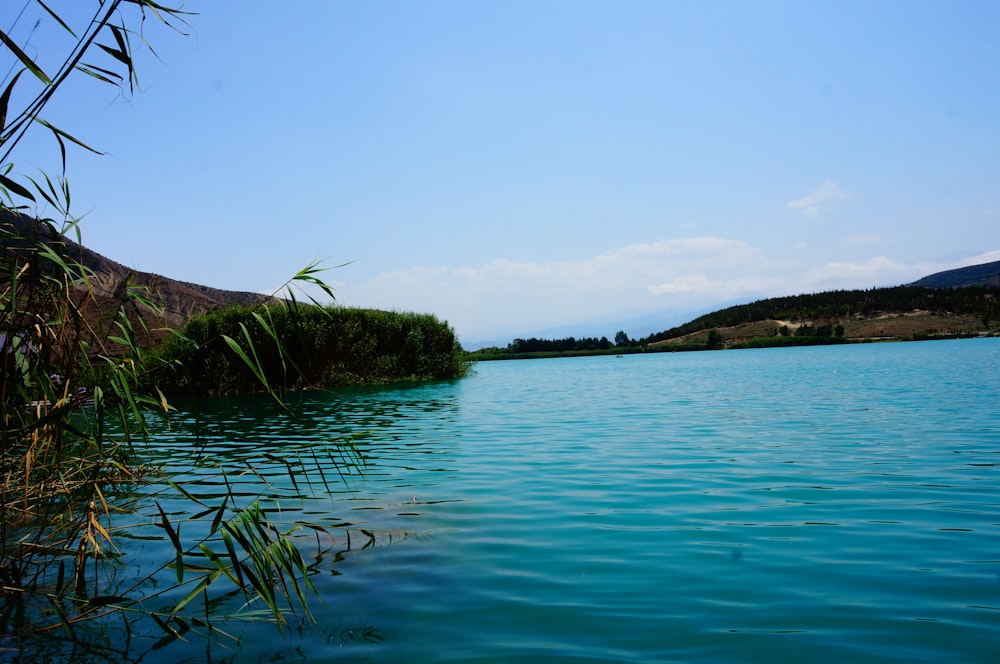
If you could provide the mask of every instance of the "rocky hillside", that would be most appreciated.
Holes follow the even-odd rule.
[[[54,237],[48,226],[37,224],[32,218],[5,210],[0,210],[0,234],[5,239],[4,251],[19,251],[28,246],[32,242],[20,242],[12,238],[20,237],[30,240],[40,239],[48,243],[60,243],[64,255],[84,265],[92,274],[90,282],[93,299],[87,310],[88,318],[95,321],[115,315],[128,287],[147,288],[145,295],[163,308],[162,316],[154,318],[147,314],[143,315],[149,327],[181,327],[190,317],[235,304],[248,306],[267,301],[268,297],[258,293],[223,290],[172,279],[156,274],[134,270],[101,255],[63,236]],[[142,341],[149,343],[155,342],[162,335],[154,334]]]

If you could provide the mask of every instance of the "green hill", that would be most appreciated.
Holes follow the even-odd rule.
[[[607,339],[516,339],[505,348],[491,347],[472,354],[475,359],[510,359],[524,357],[580,355],[653,351],[697,350],[748,347],[806,345],[882,340],[911,340],[995,334],[991,327],[1000,322],[1000,261],[930,275],[910,285],[864,290],[842,290],[769,298],[729,307],[700,316],[684,324],[638,339],[629,339],[620,331],[613,344]]]
[[[1000,320],[1000,261],[931,274],[909,285],[865,290],[844,290],[770,298],[722,309],[699,317],[687,323],[652,335],[641,341],[645,344],[655,344],[699,341],[712,329],[722,330],[726,341],[745,340],[762,336],[794,333],[805,325],[813,328],[840,326],[845,339],[893,338],[921,338],[934,336],[981,333]]]
[[[978,286],[1000,286],[1000,261],[993,262],[940,272],[922,278],[910,285],[934,288],[948,288]]]
[[[703,342],[711,330],[719,330],[726,344],[773,336],[813,334],[839,327],[844,340],[914,339],[986,333],[1000,318],[1000,287],[972,286],[961,288],[931,288],[911,285],[867,290],[843,290],[766,299],[727,308],[699,317],[685,324],[647,337],[642,343],[650,345]]]

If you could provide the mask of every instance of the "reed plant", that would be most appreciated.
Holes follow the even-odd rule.
[[[155,293],[132,287],[123,288],[110,307],[98,300],[93,274],[81,261],[67,235],[81,237],[79,222],[70,212],[71,195],[65,174],[67,145],[93,150],[82,141],[42,119],[41,112],[72,74],[84,74],[129,95],[137,83],[133,44],[146,44],[150,22],[183,33],[185,11],[148,0],[102,0],[94,4],[95,14],[80,25],[70,25],[79,12],[37,0],[37,5],[66,31],[72,45],[54,68],[31,57],[0,28],[0,48],[19,62],[22,68],[0,84],[0,417],[0,639],[6,644],[19,635],[60,633],[71,642],[88,642],[87,626],[118,618],[127,633],[137,616],[154,623],[168,642],[194,629],[212,633],[218,596],[242,595],[244,606],[281,628],[292,618],[308,619],[311,569],[295,546],[300,531],[321,532],[322,525],[296,524],[288,528],[274,520],[261,497],[231,490],[225,466],[217,468],[224,490],[210,501],[161,475],[165,470],[145,463],[150,423],[174,411],[157,379],[179,369],[184,358],[152,355],[137,340],[161,314]],[[162,491],[143,500],[156,506],[155,524],[175,554],[140,578],[121,579],[129,549],[120,518],[152,477]],[[61,153],[63,173],[57,177],[17,175],[13,159],[22,138],[33,128],[51,133]],[[242,344],[223,334],[206,341],[236,344],[240,361],[264,390],[272,390],[259,357],[293,358],[278,336],[252,337],[245,326]],[[357,449],[348,442],[332,440],[328,448],[309,450],[321,480],[364,465]],[[332,296],[314,263],[287,283],[288,297],[249,315],[264,322],[293,315],[295,284],[310,284]],[[161,507],[167,499],[187,505],[181,512]],[[194,353],[202,346],[176,330]],[[298,469],[287,466],[293,482]],[[14,99],[26,100],[16,109]]]
[[[155,351],[160,359],[172,367],[168,375],[160,377],[159,386],[170,395],[207,396],[246,393],[264,389],[283,390],[378,384],[420,380],[457,378],[466,374],[469,364],[452,328],[432,315],[332,306],[301,305],[292,299],[256,308],[235,306],[194,318],[185,327],[182,335],[175,335]]]

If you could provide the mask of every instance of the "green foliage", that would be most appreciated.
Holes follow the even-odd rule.
[[[183,519],[185,523],[212,520],[206,534],[184,544],[179,526],[161,511],[161,526],[176,550],[177,588],[193,582],[184,579],[184,571],[195,573],[194,589],[165,613],[142,609],[147,580],[137,579],[128,591],[108,592],[119,552],[114,541],[123,534],[114,519],[124,497],[142,485],[149,470],[141,464],[150,412],[171,410],[155,378],[178,363],[165,364],[139,348],[129,309],[152,307],[152,301],[141,291],[125,289],[116,311],[96,318],[87,313],[94,294],[87,269],[69,255],[53,220],[31,220],[0,206],[0,394],[3,415],[0,438],[0,634],[63,627],[72,639],[83,638],[81,624],[117,612],[146,615],[171,636],[188,623],[181,612],[194,597],[206,599],[224,582],[233,584],[249,604],[262,603],[280,626],[297,613],[307,616],[308,571],[291,538],[295,531],[278,531],[254,501],[242,507],[228,485],[222,503],[212,508],[191,497],[196,515]],[[243,367],[267,389],[258,346],[276,345],[280,357],[288,357],[268,321],[291,311],[288,306],[251,313],[265,334],[252,337],[253,326],[243,327]],[[333,463],[314,467],[321,477],[358,463],[338,463],[329,451],[313,448],[310,454],[324,453]],[[182,496],[190,497],[182,485],[173,485]],[[207,556],[213,567],[197,562]]]
[[[221,504],[205,505],[180,485],[170,485],[192,508],[192,516],[167,515],[161,508],[159,524],[177,555],[150,576],[123,587],[113,579],[124,566],[115,543],[122,535],[114,519],[151,470],[141,464],[151,413],[172,411],[157,379],[182,370],[183,356],[165,361],[144,351],[135,340],[146,320],[135,312],[158,313],[149,294],[134,288],[123,289],[113,310],[94,311],[94,276],[70,251],[63,235],[80,229],[70,213],[70,190],[64,177],[16,175],[12,156],[29,129],[40,128],[54,137],[65,172],[67,144],[97,152],[74,136],[44,120],[39,114],[74,72],[114,86],[116,93],[131,93],[137,81],[132,43],[146,45],[150,23],[176,28],[185,12],[148,0],[104,0],[90,5],[94,12],[71,29],[68,9],[62,14],[35,0],[71,37],[72,45],[60,61],[43,61],[35,48],[23,48],[0,29],[0,59],[21,65],[0,87],[0,637],[8,645],[12,635],[62,630],[72,643],[83,639],[83,624],[117,614],[130,630],[131,616],[146,616],[162,629],[166,640],[178,638],[194,624],[211,627],[210,592],[242,594],[247,605],[262,603],[280,627],[297,608],[307,614],[308,570],[292,541],[293,531],[280,531],[254,499],[241,506],[221,467]],[[292,376],[297,356],[278,334],[280,319],[300,315],[293,297],[278,308],[250,312],[228,336],[212,337],[231,349],[237,362],[265,391],[272,389],[271,370]],[[331,293],[312,264],[292,278]],[[145,599],[179,597],[164,610],[148,608]],[[176,587],[155,576],[172,565],[176,568]],[[204,602],[197,618],[182,613],[195,598]],[[324,472],[342,473],[342,466],[335,462],[317,468],[326,487]],[[195,538],[182,539],[180,523],[197,524]],[[197,354],[199,345],[188,338],[185,347]],[[279,370],[267,365],[276,356]]]
[[[724,340],[722,335],[717,328],[709,329],[706,344],[706,348],[710,350],[718,350],[723,348],[724,344]]]
[[[279,390],[397,382],[403,380],[445,379],[464,376],[468,366],[452,329],[432,315],[337,307],[293,306],[282,304],[255,309],[232,307],[192,319],[181,334],[156,351],[162,361],[176,367],[169,378],[159,382],[168,394],[222,395],[260,391],[264,385]]]
[[[508,346],[505,352],[513,354],[536,353],[565,353],[579,351],[606,351],[613,347],[607,337],[596,338],[592,337],[577,339],[573,337],[552,340],[533,338],[526,339],[516,338]]]

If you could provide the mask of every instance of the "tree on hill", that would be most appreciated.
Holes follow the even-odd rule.
[[[714,328],[731,327],[748,323],[772,320],[813,321],[823,320],[835,324],[854,316],[869,316],[876,313],[907,312],[916,310],[982,317],[986,315],[992,320],[996,320],[1000,298],[1000,287],[973,286],[957,289],[938,289],[915,286],[900,286],[865,290],[844,290],[771,298],[726,308],[699,317],[685,324],[648,336],[640,341],[644,344],[655,343]]]

